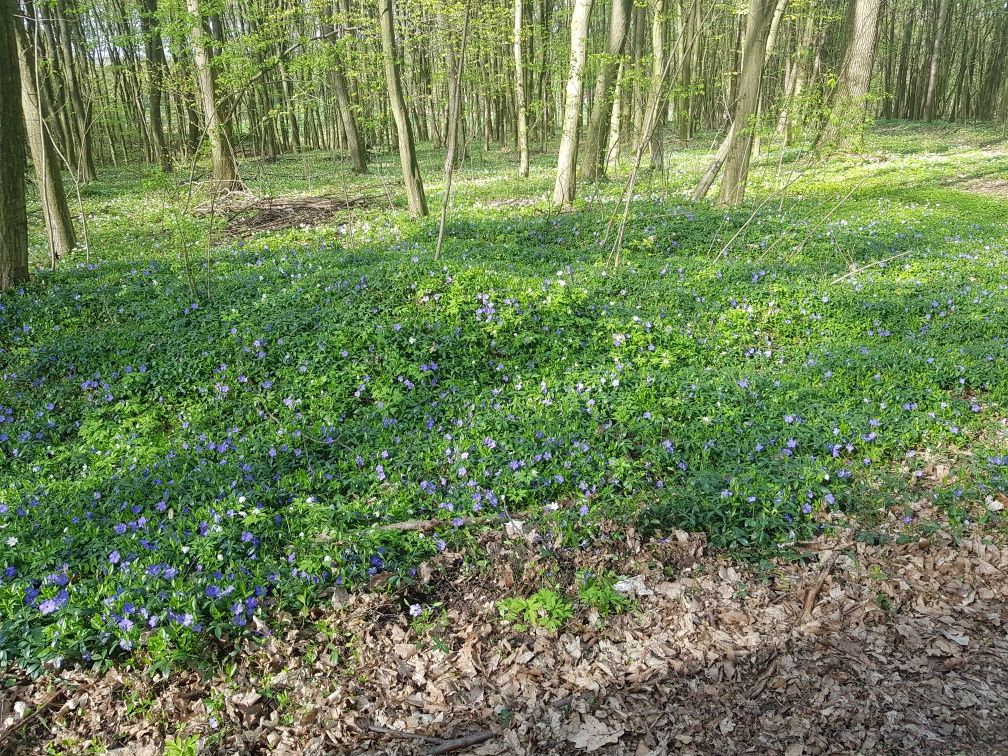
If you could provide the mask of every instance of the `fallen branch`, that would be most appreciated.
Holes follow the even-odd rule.
[[[480,517],[458,518],[450,522],[440,518],[424,520],[415,520],[399,522],[367,528],[366,531],[389,532],[402,532],[425,531],[448,525],[455,527],[462,527],[490,522],[499,518],[499,514],[493,514]]]
[[[267,197],[257,198],[245,192],[232,193],[215,204],[200,206],[195,210],[198,216],[219,215],[224,219],[224,226],[228,233],[274,231],[303,226],[310,226],[325,222],[342,212],[348,212],[373,205],[380,199],[379,195],[351,196],[344,191],[344,197],[323,196]]]
[[[443,739],[411,732],[398,730],[378,725],[371,724],[367,728],[373,732],[384,734],[402,739],[423,741],[438,746],[445,742]]]
[[[834,285],[875,266],[882,265],[909,254],[912,250],[907,250],[905,251],[882,260],[876,261],[856,269],[831,281],[831,285]]]
[[[451,740],[442,741],[440,745],[430,752],[431,756],[439,754],[446,754],[485,742],[494,736],[494,733],[490,731],[481,732]]]
[[[822,569],[814,586],[807,592],[798,624],[803,624],[809,620],[820,593],[827,578],[830,574],[835,565],[840,552],[834,552]]]
[[[356,536],[370,533],[391,532],[424,532],[441,527],[451,526],[457,528],[489,523],[500,519],[500,514],[495,514],[477,517],[459,518],[452,520],[438,518],[423,520],[413,520],[397,522],[381,525],[374,525],[349,532],[346,536]],[[328,534],[323,533],[318,536],[318,541],[327,542],[335,540]]]
[[[40,703],[31,713],[19,720],[13,723],[0,733],[0,750],[2,750],[7,740],[18,731],[26,727],[52,706],[53,704],[66,690],[61,688],[56,690]]]
[[[494,733],[490,731],[484,731],[452,739],[444,739],[372,724],[367,727],[370,731],[401,739],[422,741],[435,747],[429,753],[433,756],[440,754],[448,754],[470,746],[477,745],[486,741],[493,737]]]

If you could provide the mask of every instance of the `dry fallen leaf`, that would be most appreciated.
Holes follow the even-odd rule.
[[[606,745],[615,744],[624,733],[624,729],[620,727],[611,728],[591,714],[585,714],[582,718],[581,725],[577,732],[568,738],[577,748],[582,749],[590,753],[597,751]]]
[[[644,582],[643,577],[638,575],[630,578],[625,578],[620,580],[613,585],[613,590],[622,595],[634,598],[639,598],[653,595],[653,591],[647,587]]]

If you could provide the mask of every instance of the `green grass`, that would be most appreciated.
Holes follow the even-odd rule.
[[[683,198],[707,160],[706,142],[668,154],[669,172],[643,174],[617,270],[602,239],[617,207],[620,181],[584,188],[577,212],[559,215],[548,209],[551,155],[537,155],[529,181],[515,179],[511,155],[473,151],[458,178],[443,260],[432,260],[440,198],[439,153],[421,154],[435,218],[409,222],[397,187],[394,155],[379,156],[369,177],[355,177],[328,155],[304,155],[242,166],[252,189],[259,194],[320,193],[389,195],[345,224],[229,241],[187,210],[183,172],[167,179],[136,165],[108,171],[83,191],[92,248],[0,299],[0,571],[0,659],[29,666],[63,655],[103,662],[131,652],[168,664],[206,651],[206,639],[246,632],[281,609],[308,608],[325,588],[387,572],[408,583],[413,567],[459,536],[451,521],[469,513],[531,516],[544,536],[577,548],[613,519],[651,531],[698,529],[744,558],[772,556],[821,531],[827,512],[846,512],[872,528],[882,513],[927,498],[946,508],[957,522],[997,523],[986,499],[1008,486],[1005,423],[1008,392],[1008,202],[962,190],[971,178],[1008,174],[1008,152],[997,131],[883,124],[870,139],[866,155],[813,164],[795,148],[758,157],[746,207],[730,211]],[[372,532],[371,525],[434,516],[446,522],[436,534]],[[37,222],[31,239],[34,262],[46,257]],[[529,205],[493,207],[494,199],[533,198]],[[929,472],[936,459],[952,468],[940,481]],[[782,199],[778,189],[792,170],[801,174]]]

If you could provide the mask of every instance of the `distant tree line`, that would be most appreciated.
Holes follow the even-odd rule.
[[[743,202],[749,163],[762,138],[855,151],[870,118],[1008,121],[1008,11],[1005,0],[485,0],[137,0],[0,0],[0,209],[0,290],[27,277],[22,169],[30,165],[42,202],[53,264],[76,246],[77,238],[65,180],[75,187],[94,179],[101,167],[144,160],[171,172],[208,152],[214,185],[219,191],[241,188],[238,160],[322,150],[344,155],[355,172],[366,173],[372,154],[398,150],[411,215],[427,215],[427,202],[415,150],[417,141],[452,150],[446,171],[461,163],[474,145],[512,151],[517,175],[528,176],[530,153],[558,149],[553,203],[568,208],[576,199],[578,183],[601,180],[624,160],[664,170],[676,145],[688,145],[697,131],[716,131],[720,145],[693,195],[699,200],[720,177],[719,202]]]

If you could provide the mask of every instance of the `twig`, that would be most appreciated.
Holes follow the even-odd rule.
[[[66,692],[66,689],[60,688],[55,691],[40,703],[30,714],[8,726],[4,731],[0,732],[0,748],[2,748],[7,740],[19,730],[26,727],[36,719],[50,707],[60,695]]]
[[[494,733],[490,731],[481,732],[451,740],[444,741],[430,752],[431,756],[439,754],[448,754],[467,747],[477,745],[486,741],[493,737]]]
[[[460,92],[461,79],[465,61],[470,14],[470,1],[466,0],[459,60],[453,83],[452,97],[449,103],[448,114],[447,155],[445,166],[445,196],[441,210],[434,259],[438,260],[441,254],[444,238],[448,208],[450,204],[456,157],[456,146],[459,126]]]
[[[367,530],[404,532],[428,530],[448,524],[450,522],[439,518],[426,520],[415,520],[399,522],[369,528]],[[460,518],[452,523],[455,527],[460,527],[488,522],[499,518],[498,514],[480,517]]]
[[[407,740],[419,740],[435,747],[429,752],[432,756],[451,753],[473,745],[477,745],[486,741],[493,737],[494,733],[490,731],[484,731],[452,739],[444,739],[412,732],[399,730],[378,725],[372,724],[367,727],[373,732],[384,734],[397,738]]]
[[[896,259],[908,254],[913,250],[908,250],[882,260],[876,261],[856,269],[831,281],[831,285],[834,285],[875,266],[882,265]]]
[[[799,620],[799,624],[803,624],[809,620],[819,595],[827,578],[830,574],[835,565],[839,555],[839,551],[834,553],[823,567],[815,584],[806,594],[801,615]]]
[[[413,740],[420,740],[434,745],[439,746],[445,743],[443,739],[410,732],[393,729],[378,725],[372,724],[367,727],[373,732],[385,734],[402,739]]]
[[[381,525],[374,525],[350,532],[348,536],[360,535],[369,533],[392,532],[422,532],[450,525],[457,528],[489,523],[498,520],[501,515],[496,513],[479,517],[459,518],[452,521],[439,518],[424,520],[413,520],[397,522]],[[322,542],[329,542],[333,539],[327,534],[323,533],[318,536],[318,540]]]

